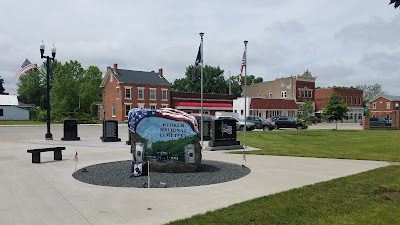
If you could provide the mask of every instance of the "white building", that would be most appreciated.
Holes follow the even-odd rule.
[[[297,113],[298,109],[298,105],[296,103],[294,99],[279,99],[251,97],[247,97],[246,102],[246,116],[250,116],[252,115],[261,117],[265,119],[270,117],[277,116],[284,116],[295,117]],[[245,99],[244,97],[233,100],[233,112],[239,114],[240,118],[244,118]]]
[[[29,108],[24,107],[19,104],[17,96],[13,95],[0,95],[0,120],[29,120]]]

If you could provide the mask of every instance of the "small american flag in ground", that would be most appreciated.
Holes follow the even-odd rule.
[[[77,150],[74,158],[74,161],[78,162],[78,155]]]
[[[34,68],[36,68],[36,65],[31,63],[27,58],[22,65],[20,70],[19,71],[14,77],[13,79],[15,80],[19,79],[20,76],[26,72]]]

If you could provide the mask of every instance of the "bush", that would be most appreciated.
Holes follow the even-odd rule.
[[[36,121],[45,122],[47,118],[47,112],[44,110],[38,110],[37,114]]]

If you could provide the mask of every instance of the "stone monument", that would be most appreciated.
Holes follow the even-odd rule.
[[[133,109],[129,112],[128,119],[128,126],[131,143],[131,150],[133,161],[131,167],[140,168],[140,164],[149,163],[150,172],[179,173],[190,172],[195,172],[199,170],[202,158],[201,149],[199,141],[199,134],[198,125],[196,119],[191,115],[179,110],[168,108],[160,109]]]

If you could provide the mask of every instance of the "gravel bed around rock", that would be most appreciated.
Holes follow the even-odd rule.
[[[150,172],[150,188],[159,188],[186,187],[206,185],[221,183],[238,179],[247,175],[252,171],[248,168],[235,164],[208,160],[203,160],[199,172],[193,173],[166,173]],[[95,185],[118,187],[124,187],[147,188],[147,176],[131,177],[131,160],[121,161],[98,164],[86,167],[79,170],[72,174],[73,177],[79,181]]]

